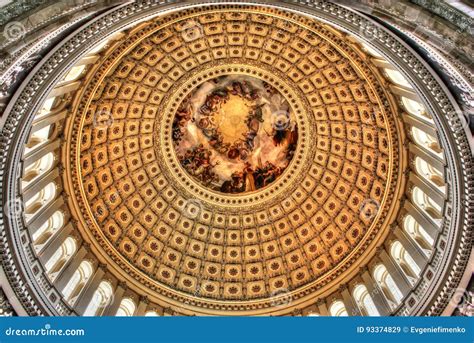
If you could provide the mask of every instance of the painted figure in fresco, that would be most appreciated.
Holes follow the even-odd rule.
[[[178,142],[181,140],[184,133],[184,128],[190,120],[193,120],[192,116],[192,112],[191,105],[188,101],[184,101],[178,109],[175,115],[174,122],[173,120],[172,134],[173,140]]]
[[[211,157],[212,153],[203,146],[203,144],[201,144],[196,147],[192,149],[188,149],[184,155],[178,156],[178,158],[181,164],[186,170],[187,172],[207,186],[218,181],[218,178],[213,169],[218,163],[211,163]]]
[[[247,162],[246,161],[244,170],[245,176],[245,191],[252,191],[256,190],[254,174],[254,172],[251,165]]]
[[[230,75],[212,80],[211,91],[201,99],[198,105],[193,98],[194,94],[190,94],[182,103],[178,109],[173,122],[172,136],[175,146],[183,144],[183,148],[178,155],[179,162],[190,175],[206,187],[225,193],[234,193],[251,192],[267,186],[276,180],[282,173],[293,157],[297,144],[298,131],[290,116],[289,106],[285,99],[280,96],[277,90],[268,83],[260,81],[260,86],[256,87],[255,81],[240,78],[235,80]],[[231,95],[240,97],[245,100],[248,105],[248,113],[242,113],[242,119],[247,129],[241,136],[232,142],[224,142],[224,138],[216,121],[224,114],[221,107],[228,102]],[[270,112],[276,108],[282,122],[272,126],[271,133],[262,130]],[[270,150],[272,146],[281,151],[269,160],[261,152]],[[189,132],[189,124],[196,128]]]

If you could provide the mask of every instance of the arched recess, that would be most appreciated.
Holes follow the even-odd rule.
[[[120,304],[118,311],[117,310],[116,316],[133,316],[136,310],[136,306],[134,301],[132,299],[128,298],[123,298]]]
[[[85,311],[83,316],[96,316],[101,315],[104,311],[107,305],[109,305],[112,299],[113,295],[113,289],[111,284],[107,281],[102,281],[99,285]]]
[[[54,279],[64,267],[71,258],[77,249],[77,244],[74,238],[68,237],[60,247],[56,251],[50,258],[46,263],[45,266],[47,273],[50,279]]]
[[[342,301],[338,300],[338,301],[333,302],[331,306],[329,308],[329,313],[330,311],[331,316],[338,317],[343,317],[348,316],[348,313]]]
[[[73,305],[79,296],[81,292],[85,287],[90,279],[93,273],[93,267],[91,263],[87,261],[82,261],[78,268],[71,278],[62,292],[69,304]]]
[[[390,274],[389,273],[384,265],[380,264],[380,265],[376,266],[373,273],[374,274],[374,278],[381,289],[386,299],[391,303],[394,308],[400,303],[403,298],[403,295]]]
[[[380,314],[377,309],[373,300],[364,284],[359,284],[354,287],[353,296],[361,311],[363,315],[370,316],[379,316]]]

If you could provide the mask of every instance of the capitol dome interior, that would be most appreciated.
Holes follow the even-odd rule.
[[[1,213],[0,218],[0,316],[473,316],[474,156],[473,8],[465,1],[161,1],[12,1],[0,8],[0,156]]]

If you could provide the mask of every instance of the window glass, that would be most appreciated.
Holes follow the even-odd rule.
[[[374,303],[372,298],[369,293],[367,289],[364,285],[360,284],[355,287],[353,293],[354,298],[356,301],[360,309],[362,310],[363,314],[365,314],[371,316],[378,316],[380,315]]]
[[[118,310],[116,314],[116,316],[133,316],[136,306],[134,302],[131,299],[127,298],[123,298],[121,302]]]
[[[68,237],[45,264],[45,268],[49,276],[53,277],[60,271],[75,252],[77,247],[76,242],[72,237]]]
[[[415,167],[417,174],[444,193],[445,191],[445,184],[444,179],[442,174],[439,170],[435,168],[420,157],[415,157]]]
[[[98,289],[95,291],[93,296],[84,313],[84,316],[93,316],[100,315],[108,304],[112,297],[113,293],[112,287],[110,283],[106,281],[102,281],[99,285]]]
[[[431,117],[427,112],[424,106],[419,102],[405,97],[401,97],[402,103],[405,108],[409,113],[426,121],[433,123],[433,121]]]
[[[434,241],[431,237],[426,231],[411,215],[407,215],[404,221],[404,229],[409,235],[421,248],[425,249],[434,245]]]
[[[436,138],[435,138],[421,130],[416,127],[412,127],[412,132],[413,138],[415,143],[429,152],[438,157],[443,158],[443,153]]]
[[[412,88],[409,82],[408,81],[399,71],[390,69],[385,69],[385,71],[390,79],[395,83],[401,86],[408,88]]]
[[[332,316],[348,316],[347,310],[346,309],[342,301],[335,301],[331,306],[329,310],[329,311]]]

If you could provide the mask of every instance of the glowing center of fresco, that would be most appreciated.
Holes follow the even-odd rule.
[[[246,75],[227,75],[204,82],[195,89],[183,100],[178,109],[173,122],[173,138],[174,146],[179,162],[186,172],[205,187],[224,193],[242,193],[254,191],[267,186],[275,181],[289,165],[297,145],[297,128],[291,108],[286,100],[275,88],[261,80]]]

